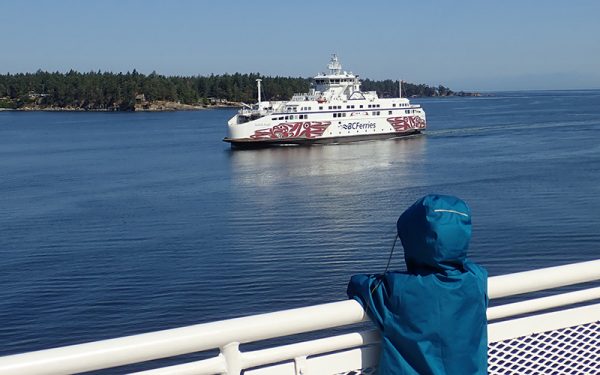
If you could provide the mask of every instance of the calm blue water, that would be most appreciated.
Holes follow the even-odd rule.
[[[600,91],[512,92],[481,98],[420,99],[430,120],[427,135],[414,138],[306,148],[287,148],[232,152],[222,140],[232,110],[168,113],[0,113],[0,355],[176,327],[213,320],[345,299],[346,282],[352,273],[381,271],[385,265],[399,214],[420,196],[432,192],[458,195],[472,206],[474,226],[471,257],[488,268],[492,275],[600,258]],[[401,248],[392,267],[402,268]]]

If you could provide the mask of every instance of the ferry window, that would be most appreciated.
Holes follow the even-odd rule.
[[[330,106],[328,106],[328,109],[332,109],[332,107]]]
[[[319,110],[323,110],[323,107],[321,106],[319,106]]]
[[[392,106],[395,107],[396,107],[396,104],[394,102]]]
[[[286,115],[284,119],[287,120],[288,120],[289,117],[287,116]]]
[[[361,105],[358,107],[362,109],[363,107],[363,105]]]
[[[279,117],[278,120],[283,120],[284,118],[283,117]]]
[[[333,113],[333,117],[336,118],[337,117],[337,113]]]
[[[405,110],[406,115],[407,114],[411,112],[409,110]]]

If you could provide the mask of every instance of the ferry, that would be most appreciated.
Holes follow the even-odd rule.
[[[401,97],[401,81],[398,98],[380,98],[375,91],[361,91],[359,76],[342,70],[342,66],[337,55],[333,54],[328,65],[329,73],[321,73],[315,76],[309,93],[297,93],[288,101],[261,101],[261,80],[257,78],[258,100],[254,105],[245,105],[228,122],[228,136],[223,139],[234,147],[259,147],[281,145],[302,145],[328,143],[339,143],[373,139],[391,138],[418,134],[426,128],[426,115],[420,105],[413,104],[406,98]]]

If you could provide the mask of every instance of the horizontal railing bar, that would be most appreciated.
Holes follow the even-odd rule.
[[[350,348],[378,343],[380,339],[379,333],[375,330],[368,330],[370,331],[357,332],[330,337],[291,344],[273,348],[269,348],[250,352],[242,353],[244,368],[254,367],[294,359],[295,357],[317,355]]]
[[[487,320],[495,320],[507,317],[533,312],[589,301],[600,299],[600,287],[583,290],[559,294],[557,295],[539,298],[487,308]]]
[[[186,363],[182,364],[138,372],[130,373],[130,375],[206,375],[221,374],[227,372],[225,361],[222,355],[219,356],[203,360]]]
[[[261,366],[269,364],[291,360],[299,356],[307,356],[325,354],[340,350],[379,343],[380,336],[377,330],[367,330],[369,331],[356,332],[329,337],[321,339],[311,340],[277,347],[245,352],[241,354],[244,369]],[[169,375],[173,374],[192,375],[207,375],[217,373],[214,366],[206,360],[194,362],[139,372],[131,375]]]
[[[348,325],[365,320],[366,316],[360,304],[353,300],[342,301],[220,321],[106,340],[8,356],[0,358],[0,373],[12,373],[23,375],[44,373],[49,374],[58,374],[84,372],[142,362],[221,347],[233,341],[243,343]]]
[[[569,327],[574,327],[583,324],[596,322],[600,317],[600,303],[574,308],[513,319],[505,321],[495,322],[488,325],[488,342],[492,343],[529,335],[537,333],[546,332]]]
[[[492,277],[488,279],[488,294],[490,299],[498,298],[554,288],[592,281],[600,279],[600,259],[591,261],[546,268]]]
[[[244,343],[353,324],[367,319],[363,309],[359,303],[353,300],[337,302],[232,319],[125,337],[14,355],[0,358],[0,374],[13,373],[22,375],[42,373],[49,374],[60,374],[81,372],[102,369],[217,348],[234,341]],[[490,299],[596,280],[600,279],[600,260],[492,277],[488,280],[488,292]]]

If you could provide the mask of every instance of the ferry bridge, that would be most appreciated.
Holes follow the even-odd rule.
[[[270,347],[258,350],[240,351],[241,344],[352,325],[367,320],[362,307],[352,300],[331,303],[214,322],[132,336],[9,356],[0,358],[0,374],[69,374],[109,368],[186,354],[219,349],[219,353],[211,358],[138,372],[137,374],[175,374],[179,375],[224,374],[270,375],[347,374],[374,374],[377,365],[379,336],[375,330],[361,331],[328,336],[324,338]],[[491,300],[548,290],[568,286],[568,292],[544,293],[544,297],[525,297],[516,302],[496,304],[487,310],[489,345],[488,374],[551,374],[592,375],[600,374],[600,289],[597,282],[600,278],[600,260],[591,261],[492,277],[488,281],[488,293]]]

